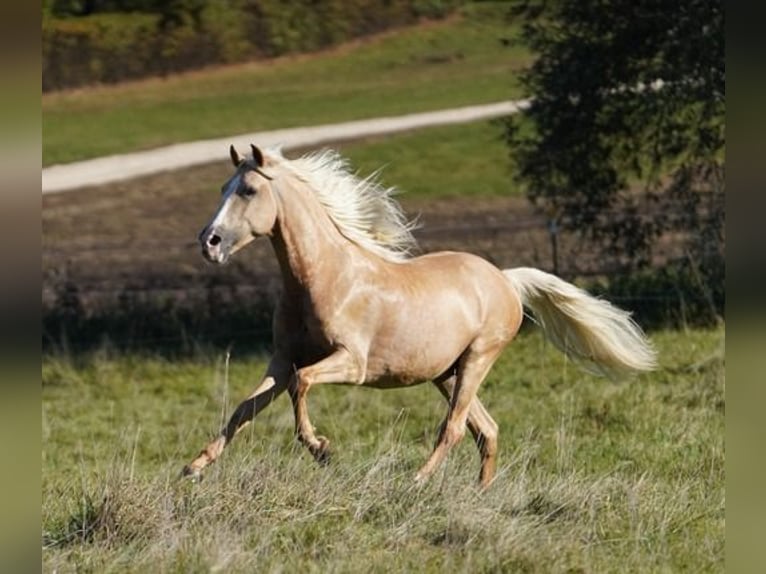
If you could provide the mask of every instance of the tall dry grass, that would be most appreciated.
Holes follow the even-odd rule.
[[[722,330],[663,333],[653,335],[661,351],[662,371],[621,386],[577,372],[537,336],[524,336],[493,371],[482,394],[501,427],[500,467],[496,483],[484,494],[477,488],[478,458],[468,439],[452,452],[446,465],[423,487],[414,486],[412,476],[429,452],[435,428],[445,409],[436,391],[427,387],[383,392],[328,387],[310,397],[313,420],[333,441],[334,463],[322,469],[290,438],[291,415],[281,398],[227,452],[199,485],[178,480],[179,468],[220,421],[222,403],[236,400],[262,362],[234,357],[228,368],[222,354],[181,365],[144,357],[46,358],[44,363],[43,534],[44,571],[153,572],[359,572],[422,571],[489,572],[592,572],[723,571],[724,528]]]

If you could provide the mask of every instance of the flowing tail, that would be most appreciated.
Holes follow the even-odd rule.
[[[537,269],[521,267],[502,271],[519,295],[523,304],[532,311],[536,320],[553,344],[588,370],[613,378],[620,378],[635,371],[649,371],[657,367],[656,353],[641,329],[632,319],[629,313],[589,294],[583,290],[553,275]]]

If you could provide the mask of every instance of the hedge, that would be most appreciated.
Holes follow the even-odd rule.
[[[411,24],[422,18],[440,18],[451,12],[460,1],[454,0],[230,0],[208,3],[196,19],[186,15],[177,22],[164,21],[158,13],[112,13],[63,18],[44,15],[42,25],[43,60],[42,89],[48,91],[101,83],[112,83],[149,76],[157,76],[214,65],[278,56],[283,54],[318,50],[338,43],[391,28]]]

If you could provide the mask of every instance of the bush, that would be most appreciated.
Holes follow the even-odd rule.
[[[60,17],[44,14],[42,28],[43,54],[43,92],[98,83],[113,83],[142,77],[163,75],[213,65],[315,50],[394,27],[413,23],[420,18],[437,18],[445,16],[460,3],[456,0],[286,0],[231,0],[227,2],[206,2],[193,12],[173,12],[172,17],[165,13],[129,12],[99,13],[76,17]]]
[[[170,291],[154,290],[144,285],[128,285],[118,292],[99,297],[82,293],[79,287],[69,280],[64,280],[55,287],[55,298],[42,306],[42,346],[45,351],[63,350],[77,354],[105,346],[124,351],[144,350],[172,355],[183,355],[195,352],[199,347],[212,346],[223,347],[238,345],[246,349],[268,347],[271,341],[271,320],[274,304],[274,296],[264,291],[256,293],[246,293],[231,285],[209,282],[201,294],[179,293]]]
[[[659,268],[645,269],[641,271],[612,277],[609,281],[593,283],[583,286],[593,294],[600,295],[629,311],[642,327],[650,329],[665,328],[709,327],[723,322],[725,311],[725,294],[722,263],[716,260],[708,261],[705,267],[689,260],[682,260]]]

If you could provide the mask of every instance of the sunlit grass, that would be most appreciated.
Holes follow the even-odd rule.
[[[440,197],[493,196],[517,194],[520,190],[513,180],[502,127],[498,122],[485,122],[430,128],[373,141],[363,141],[340,147],[342,152],[360,174],[369,174],[380,168],[382,181],[388,185],[396,186],[405,191],[407,197]]]
[[[413,487],[412,476],[429,452],[437,425],[447,407],[431,385],[385,391],[326,386],[313,390],[308,401],[315,426],[332,440],[333,464],[320,469],[292,438],[292,414],[287,397],[280,397],[230,448],[199,485],[178,481],[178,471],[219,427],[223,414],[251,390],[263,370],[264,360],[234,348],[227,371],[223,351],[200,352],[198,358],[174,361],[153,357],[111,355],[107,350],[87,357],[45,356],[43,364],[43,569],[144,572],[229,571],[457,571],[590,572],[723,571],[724,512],[724,404],[723,329],[709,331],[659,332],[651,335],[660,350],[662,369],[631,381],[616,384],[583,374],[548,346],[537,332],[523,334],[508,348],[481,389],[481,398],[500,425],[499,475],[491,489],[482,495],[475,486],[479,460],[468,436],[451,454],[445,466],[421,489]]]

